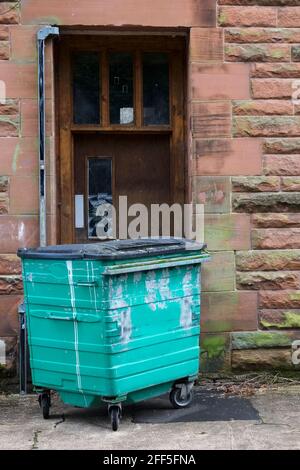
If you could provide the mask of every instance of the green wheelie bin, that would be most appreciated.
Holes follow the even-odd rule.
[[[171,404],[176,408],[187,407],[192,399],[192,387],[199,370],[200,292],[200,279],[201,263],[209,259],[205,246],[183,239],[148,238],[135,240],[118,240],[98,243],[52,246],[19,250],[18,254],[22,261],[22,268],[29,350],[33,384],[38,394],[44,418],[48,419],[51,404],[50,391],[55,390],[66,404],[81,407],[98,407],[103,401],[107,404],[113,431],[118,429],[123,403],[133,403],[169,392]]]

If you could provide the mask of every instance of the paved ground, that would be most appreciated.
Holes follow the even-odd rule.
[[[176,450],[199,449],[300,449],[300,388],[294,386],[261,392],[250,398],[228,397],[211,390],[196,389],[196,402],[190,411],[179,412],[171,410],[167,399],[158,399],[126,409],[119,431],[112,433],[106,410],[84,410],[65,406],[55,396],[51,410],[51,419],[43,420],[34,394],[23,398],[17,395],[0,395],[0,449],[129,449],[172,449]]]

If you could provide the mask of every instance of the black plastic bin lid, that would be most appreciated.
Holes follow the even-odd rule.
[[[85,244],[56,245],[36,248],[25,248],[19,249],[17,254],[20,258],[43,259],[61,259],[65,260],[74,259],[102,259],[113,260],[144,257],[151,256],[181,253],[187,250],[200,251],[207,246],[187,239],[165,238],[142,238],[135,240],[118,240]]]

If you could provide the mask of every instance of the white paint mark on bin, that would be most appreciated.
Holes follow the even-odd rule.
[[[190,328],[192,324],[192,299],[188,297],[184,297],[181,301],[181,306],[180,323],[181,327],[185,329]]]
[[[191,271],[187,270],[184,276],[183,281],[183,290],[185,297],[181,301],[181,308],[180,323],[181,327],[186,329],[192,327],[192,306],[193,302],[192,295],[193,290],[192,281],[192,276]]]
[[[145,283],[147,295],[145,297],[145,302],[149,304],[150,308],[154,311],[155,311],[157,307],[156,300],[156,296],[158,285],[155,278],[155,272],[153,271],[149,271],[146,276],[146,280]]]
[[[121,339],[122,343],[128,343],[130,339],[132,331],[131,314],[131,310],[132,309],[128,308],[127,309],[122,311],[120,315],[121,317]]]
[[[97,313],[97,294],[95,282],[95,276],[93,264],[93,261],[90,261],[91,270],[92,274],[93,289],[94,305],[95,309],[95,313]]]
[[[74,338],[74,345],[76,361],[76,366],[77,384],[79,392],[83,394],[84,400],[87,407],[87,403],[86,398],[82,389],[81,373],[80,368],[80,361],[78,345],[79,340],[78,333],[78,325],[76,316],[77,316],[76,308],[75,303],[75,292],[73,280],[73,266],[71,260],[67,260],[68,279],[69,283],[71,300],[71,304],[73,320]]]

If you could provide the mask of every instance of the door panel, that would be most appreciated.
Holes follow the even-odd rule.
[[[119,195],[128,196],[128,204],[143,203],[149,208],[151,203],[184,204],[187,194],[188,171],[186,166],[185,119],[185,96],[186,38],[180,35],[162,36],[158,35],[146,37],[146,33],[138,36],[98,35],[64,35],[56,46],[58,122],[59,133],[58,152],[58,192],[60,199],[57,209],[59,214],[60,232],[58,243],[88,242],[88,227],[90,227],[90,235],[94,233],[94,211],[99,205],[100,200],[113,199],[114,206],[118,208]],[[88,198],[88,159],[94,159],[95,170],[92,179],[100,180],[98,191],[91,189],[95,194]],[[108,167],[112,168],[110,178],[107,172]],[[97,159],[103,160],[98,166]]]
[[[76,242],[82,243],[94,240],[88,240],[88,176],[87,167],[89,158],[97,158],[107,160],[111,159],[112,163],[111,167],[112,171],[112,202],[118,211],[119,196],[127,196],[128,207],[133,204],[140,203],[145,205],[150,213],[151,204],[170,203],[171,198],[170,191],[170,135],[139,135],[95,134],[78,135],[74,139],[74,157],[75,195],[84,195],[84,212],[85,228],[75,228]],[[99,189],[104,186],[99,179]],[[128,223],[132,219],[128,218]]]

